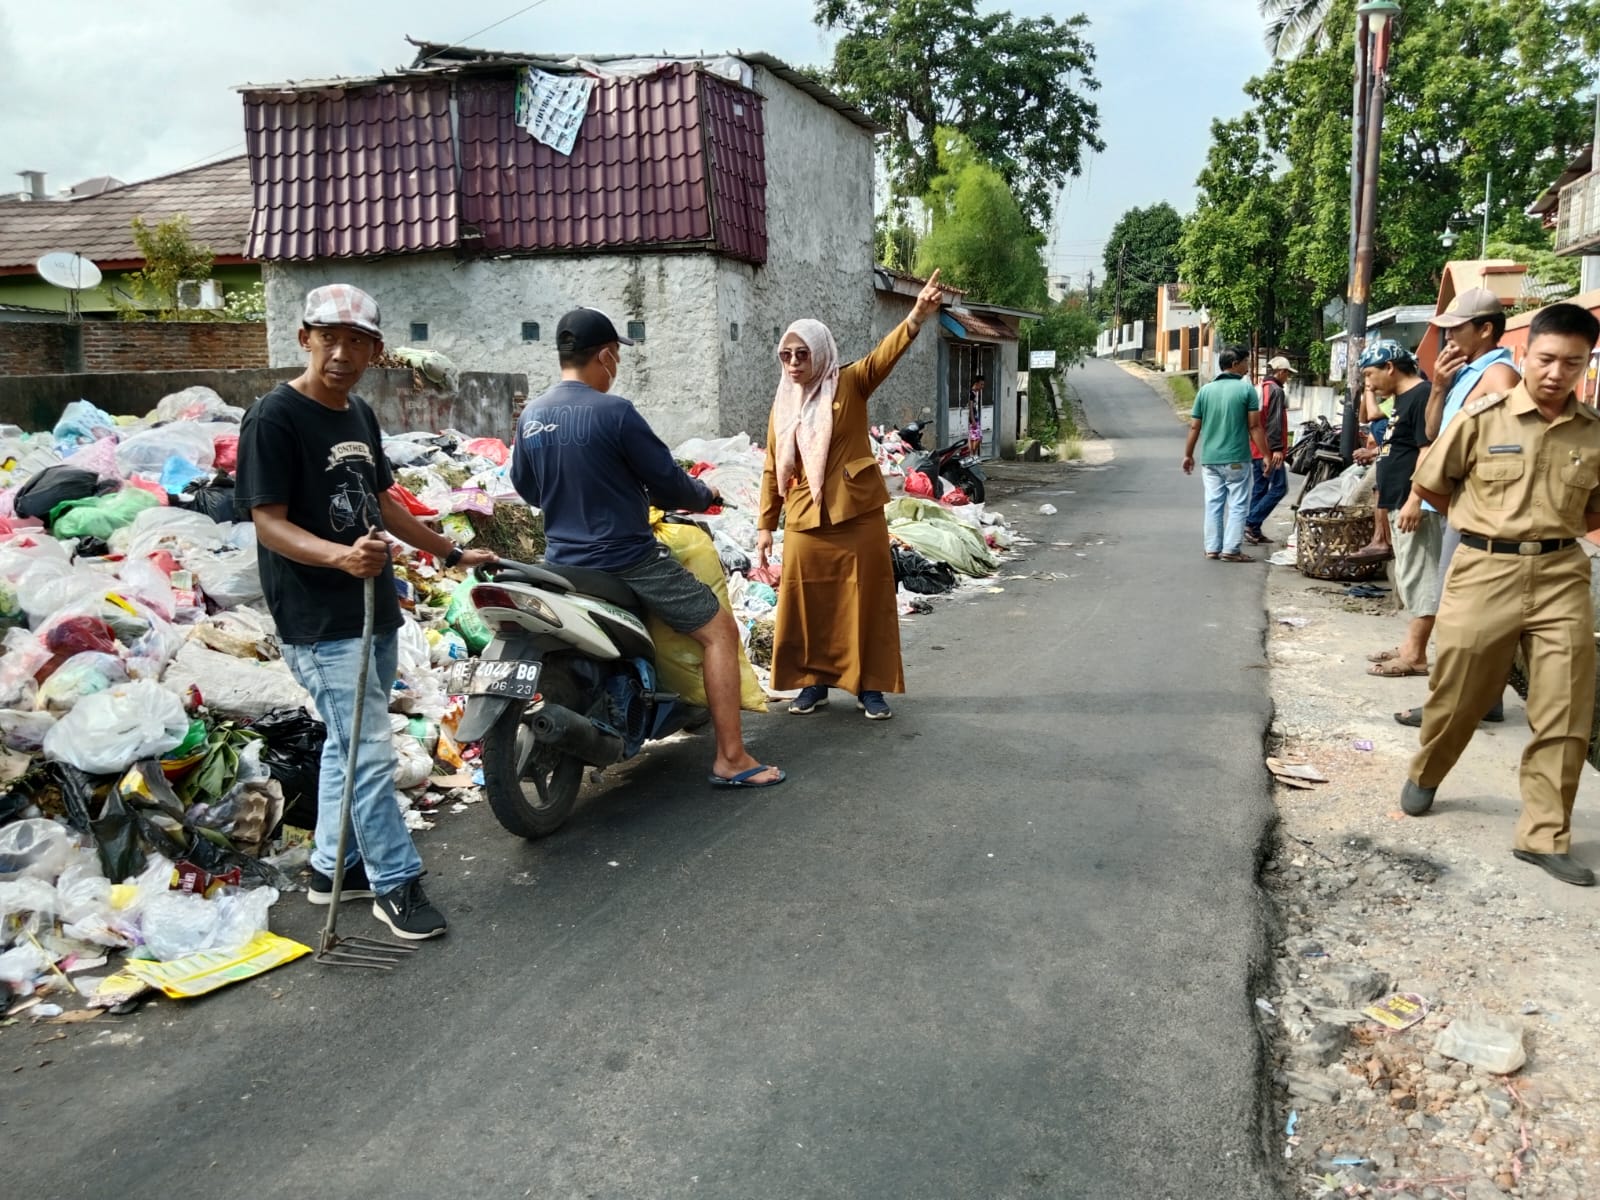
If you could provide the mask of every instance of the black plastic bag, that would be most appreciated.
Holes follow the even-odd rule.
[[[220,523],[235,522],[234,492],[235,480],[225,472],[220,472],[215,475],[191,482],[173,502],[175,506],[203,514]]]
[[[892,550],[895,577],[897,584],[903,584],[910,592],[926,595],[944,594],[954,589],[958,583],[955,571],[947,564],[936,562],[902,546],[894,546]]]
[[[56,505],[69,501],[85,499],[95,495],[99,486],[99,478],[94,472],[64,465],[47,467],[33,476],[19,489],[12,502],[16,515],[23,517],[45,519]]]
[[[92,822],[92,829],[104,875],[114,882],[120,882],[140,873],[147,863],[139,822],[125,804],[119,791],[113,787],[107,795],[99,817]]]
[[[284,795],[284,821],[299,828],[314,828],[316,821],[322,749],[326,738],[326,726],[303,708],[271,710],[248,727],[263,737],[267,744],[261,760],[271,776],[279,782]]]

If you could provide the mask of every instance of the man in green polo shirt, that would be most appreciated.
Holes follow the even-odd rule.
[[[1241,548],[1252,487],[1251,444],[1255,443],[1269,474],[1282,464],[1283,452],[1270,450],[1261,425],[1259,394],[1247,377],[1250,352],[1242,346],[1225,347],[1218,358],[1221,374],[1200,389],[1192,408],[1190,427],[1182,465],[1185,474],[1193,474],[1198,450],[1205,493],[1203,532],[1206,558],[1234,562],[1254,561]]]

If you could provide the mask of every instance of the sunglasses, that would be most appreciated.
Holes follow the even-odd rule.
[[[806,349],[784,349],[779,351],[778,358],[784,364],[807,362],[811,356],[810,351]]]

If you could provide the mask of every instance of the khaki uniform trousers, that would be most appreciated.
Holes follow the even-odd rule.
[[[1522,810],[1515,834],[1515,848],[1543,854],[1569,852],[1570,817],[1588,747],[1595,702],[1595,647],[1589,559],[1581,545],[1537,556],[1492,554],[1462,545],[1455,554],[1435,625],[1436,654],[1421,732],[1421,748],[1410,766],[1410,781],[1427,789],[1440,785],[1475,733],[1480,718],[1501,695],[1518,645],[1523,648],[1529,679],[1527,715],[1532,735],[1520,764]]]

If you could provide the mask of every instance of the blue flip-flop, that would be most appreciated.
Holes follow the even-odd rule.
[[[785,771],[765,765],[759,765],[730,778],[724,778],[713,774],[708,777],[710,784],[717,788],[742,789],[755,789],[771,787],[783,783],[787,777]],[[778,770],[776,778],[762,782],[752,782],[753,777],[769,770]]]

